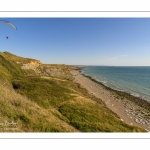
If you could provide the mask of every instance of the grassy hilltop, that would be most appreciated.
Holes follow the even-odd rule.
[[[43,64],[39,61],[34,59],[25,58],[14,55],[8,52],[0,52],[0,131],[3,132],[143,132],[146,130],[134,126],[128,125],[121,121],[114,113],[109,110],[101,100],[89,94],[86,89],[84,89],[78,84],[73,82],[72,77],[70,71],[73,67],[65,65],[53,65]]]

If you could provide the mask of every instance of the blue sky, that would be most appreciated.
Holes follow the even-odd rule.
[[[150,66],[150,18],[0,18],[0,20],[6,20],[11,22],[17,26],[17,31],[8,25],[0,24],[0,52],[7,51],[20,56],[37,59],[43,63],[54,64],[83,65],[102,65],[125,66]],[[9,36],[8,40],[5,36]]]

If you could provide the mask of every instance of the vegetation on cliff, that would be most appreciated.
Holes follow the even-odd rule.
[[[40,61],[32,59],[20,57],[7,52],[0,52],[0,131],[3,132],[143,132],[146,130],[134,126],[128,125],[121,121],[114,113],[109,110],[101,100],[89,94],[87,90],[83,88],[78,84],[72,81],[72,76],[70,71],[73,67],[65,65],[52,65],[42,64]]]

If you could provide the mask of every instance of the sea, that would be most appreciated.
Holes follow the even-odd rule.
[[[134,96],[139,97],[148,101],[150,101],[150,66],[109,66],[82,66],[82,68],[81,73],[91,77],[97,81],[111,88],[116,90],[121,91],[127,92]]]

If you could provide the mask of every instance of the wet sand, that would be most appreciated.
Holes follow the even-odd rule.
[[[72,73],[74,78],[74,82],[79,83],[83,88],[87,89],[89,93],[100,99],[105,103],[107,107],[113,111],[115,113],[116,113],[121,120],[128,124],[138,126],[147,130],[148,131],[150,131],[150,113],[145,109],[128,100],[127,98],[121,99],[121,97],[115,95],[112,91],[108,90],[101,85],[93,81],[89,78],[83,75],[77,70],[72,70],[71,73]]]

